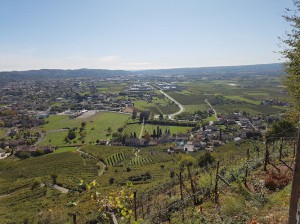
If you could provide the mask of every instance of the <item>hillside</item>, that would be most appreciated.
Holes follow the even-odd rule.
[[[84,146],[78,151],[53,154],[22,160],[12,157],[0,163],[1,205],[0,214],[4,223],[9,223],[13,220],[17,223],[70,223],[74,212],[76,213],[77,223],[110,223],[101,215],[109,213],[101,209],[107,202],[110,210],[116,214],[119,223],[129,223],[125,220],[131,220],[132,223],[197,223],[284,223],[287,217],[291,175],[290,167],[293,163],[293,149],[288,142],[284,142],[282,162],[278,161],[278,154],[280,147],[280,142],[275,141],[270,152],[268,165],[264,166],[265,151],[263,142],[250,141],[237,144],[232,143],[219,147],[212,154],[201,151],[190,155],[165,153],[168,145],[146,148],[138,150],[130,147]],[[133,197],[127,198],[136,191],[136,215],[139,221],[133,222],[135,209]],[[57,185],[69,190],[68,194],[53,188],[54,177]],[[116,200],[120,200],[124,207],[120,207]],[[12,216],[15,209],[19,212]],[[131,187],[125,187],[130,181]],[[96,211],[102,211],[99,217]],[[114,200],[109,203],[105,200]],[[125,210],[129,212],[124,215]]]

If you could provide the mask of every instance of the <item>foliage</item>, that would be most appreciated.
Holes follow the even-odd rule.
[[[200,156],[198,159],[198,161],[197,161],[199,166],[202,167],[206,167],[204,166],[208,167],[206,166],[211,165],[215,162],[215,159],[211,154],[210,152],[206,152],[205,154]]]
[[[295,11],[291,14],[284,15],[285,20],[291,25],[292,29],[287,35],[286,39],[283,39],[283,43],[287,46],[281,53],[289,60],[285,64],[285,69],[287,73],[284,80],[284,83],[288,90],[289,94],[293,97],[295,104],[296,109],[299,111],[300,109],[300,65],[299,67],[300,61],[300,38],[299,40],[300,32],[300,18],[297,13],[300,11],[300,0],[294,0]]]
[[[107,195],[103,195],[98,192],[96,188],[98,184],[95,180],[89,184],[85,184],[84,181],[81,181],[80,185],[87,185],[87,190],[91,193],[91,198],[96,204],[96,210],[99,214],[98,219],[101,223],[111,223],[112,213],[119,221],[119,223],[129,223],[138,224],[133,219],[133,209],[132,211],[133,204],[134,194],[131,189],[132,184],[128,183],[126,188],[121,188],[116,191],[112,191]],[[115,178],[111,178],[111,183],[112,184]]]

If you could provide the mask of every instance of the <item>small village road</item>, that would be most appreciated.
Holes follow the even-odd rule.
[[[172,120],[176,120],[173,118],[177,115],[181,114],[185,110],[183,105],[181,104],[169,95],[162,90],[160,88],[160,92],[166,97],[172,101],[176,104],[177,104],[180,109],[178,112],[172,114],[168,114],[169,119]]]
[[[205,101],[208,105],[214,112],[214,115],[217,120],[218,120],[217,113],[216,111],[209,102],[208,99],[205,99]]]

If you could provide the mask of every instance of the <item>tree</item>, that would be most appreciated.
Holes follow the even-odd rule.
[[[112,128],[110,127],[108,127],[107,130],[108,133],[111,133],[112,132]]]
[[[294,0],[295,10],[287,10],[287,13],[283,16],[286,21],[290,24],[292,28],[291,32],[287,33],[286,39],[283,39],[282,41],[286,47],[281,53],[282,53],[284,57],[288,59],[285,65],[285,70],[287,74],[284,80],[284,84],[287,89],[289,94],[292,98],[294,103],[294,113],[292,113],[295,120],[299,122],[300,118],[300,17],[297,15],[300,10],[300,0]]]
[[[81,122],[81,127],[85,128],[86,126],[86,122]]]
[[[151,136],[150,135],[147,131],[144,135],[144,138],[148,141],[150,141]]]
[[[300,0],[294,0],[293,2],[295,7],[295,11],[287,10],[287,14],[283,16],[286,21],[290,24],[292,28],[291,32],[287,33],[286,39],[281,40],[286,46],[282,53],[284,57],[288,59],[285,65],[285,70],[287,74],[285,77],[284,82],[289,94],[292,98],[294,103],[294,111],[290,114],[292,119],[298,123],[300,120],[300,17],[297,15],[300,10]],[[300,182],[300,133],[299,131],[298,143],[295,161],[294,174],[293,176],[292,187],[290,198],[290,202],[289,217],[288,223],[291,224],[296,223],[297,204],[300,196],[299,194]],[[292,14],[289,13],[292,12]]]
[[[201,167],[203,167],[213,164],[215,162],[215,158],[212,156],[210,152],[206,152],[205,154],[199,157],[197,163],[198,161],[198,165]]]
[[[135,120],[137,116],[137,111],[134,107],[132,114],[132,119]]]
[[[153,130],[153,135],[152,135],[154,139],[156,136],[156,132],[154,128]]]
[[[149,119],[150,115],[150,112],[148,111],[143,111],[140,113],[140,117],[139,120],[141,124],[144,120],[145,122]]]
[[[68,135],[67,136],[69,140],[72,140],[76,138],[76,134],[74,130],[69,130]]]

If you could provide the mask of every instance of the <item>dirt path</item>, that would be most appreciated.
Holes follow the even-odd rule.
[[[144,124],[143,122],[142,127],[140,132],[139,139],[143,138],[142,137],[142,136],[144,129]]]
[[[104,172],[106,165],[100,160],[96,157],[90,154],[80,150],[80,149],[79,147],[77,151],[79,152],[79,153],[84,155],[88,157],[98,161],[98,163],[96,164],[98,164],[100,168],[98,172],[98,176],[101,176]]]

